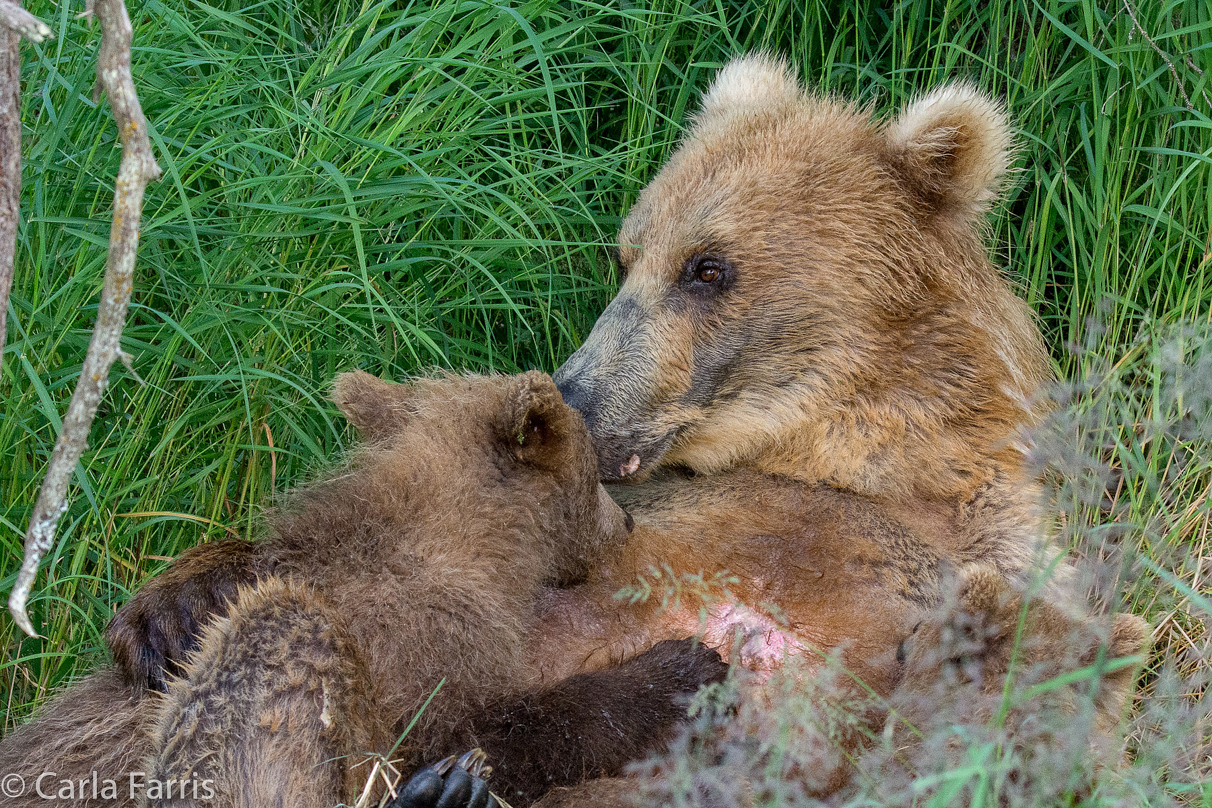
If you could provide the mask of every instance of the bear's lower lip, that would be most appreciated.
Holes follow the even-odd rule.
[[[604,447],[600,454],[599,473],[603,481],[636,482],[644,478],[650,470],[659,464],[671,445],[676,433],[672,431],[654,440],[620,442],[613,444],[617,447],[613,450]]]

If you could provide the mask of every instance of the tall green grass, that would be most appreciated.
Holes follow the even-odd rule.
[[[480,370],[552,369],[577,345],[612,292],[614,281],[602,252],[628,205],[665,158],[712,72],[730,56],[761,47],[789,56],[811,87],[859,99],[886,113],[940,82],[965,77],[1005,99],[1021,131],[1020,169],[992,225],[995,252],[1038,313],[1061,375],[1078,376],[1098,362],[1114,361],[1146,323],[1208,319],[1212,294],[1212,7],[1205,3],[1133,4],[1146,38],[1122,5],[1043,0],[859,3],[658,0],[645,6],[576,0],[371,2],[154,0],[134,6],[136,79],[164,176],[148,193],[134,300],[123,344],[140,379],[117,364],[54,549],[44,564],[31,614],[45,637],[25,640],[4,620],[0,677],[10,727],[53,688],[100,657],[104,623],[135,586],[186,546],[254,528],[259,509],[341,449],[345,431],[323,395],[334,372],[354,366],[396,377],[435,365]],[[0,383],[0,593],[12,585],[28,515],[87,344],[101,282],[117,146],[107,106],[91,101],[97,32],[77,17],[78,5],[37,0],[28,7],[54,27],[57,39],[25,48],[25,168],[16,275]],[[1207,531],[1206,484],[1189,486],[1162,544],[1179,548],[1201,542]],[[1180,607],[1141,591],[1135,603],[1152,618]]]

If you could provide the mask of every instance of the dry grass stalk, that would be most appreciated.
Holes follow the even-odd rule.
[[[5,345],[7,306],[13,278],[16,235],[21,183],[20,63],[19,40],[23,37],[37,43],[52,35],[51,29],[15,3],[8,0],[0,0],[0,359]]]

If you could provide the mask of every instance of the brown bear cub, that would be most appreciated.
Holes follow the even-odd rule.
[[[985,743],[1002,745],[1007,775],[1003,804],[1042,804],[1058,794],[1088,792],[1093,785],[1088,778],[1102,768],[1121,765],[1125,749],[1120,725],[1151,639],[1147,623],[1127,612],[1100,618],[1074,612],[1040,597],[1028,597],[989,565],[973,565],[959,572],[944,605],[918,626],[899,651],[906,664],[902,680],[891,695],[885,747],[873,749],[860,767],[881,781],[881,793],[892,794],[899,787],[923,800],[927,794],[912,785],[912,777],[956,770],[972,752]]]
[[[668,738],[685,714],[684,700],[703,684],[721,679],[727,670],[716,652],[688,641],[665,643],[619,667],[581,675],[542,689],[526,655],[542,589],[574,583],[628,534],[628,518],[598,484],[594,448],[580,416],[564,404],[549,377],[533,372],[516,378],[448,377],[393,386],[360,372],[339,376],[334,397],[364,441],[342,473],[298,491],[289,505],[271,517],[268,537],[256,543],[227,542],[195,551],[212,561],[238,558],[241,571],[227,577],[234,599],[222,616],[194,629],[200,640],[162,696],[125,693],[110,670],[93,675],[0,745],[0,769],[24,774],[58,769],[54,781],[85,778],[93,769],[119,781],[127,797],[127,771],[145,772],[146,783],[177,783],[171,793],[136,788],[134,804],[256,806],[275,804],[321,808],[355,802],[369,777],[365,753],[389,753],[406,774],[430,760],[478,746],[488,754],[494,791],[515,805],[529,804],[551,788],[615,773]],[[450,764],[422,772],[396,806],[486,805],[483,781]],[[175,592],[193,560],[189,554],[163,577]],[[147,585],[152,604],[158,580]],[[464,767],[482,771],[474,757]]]

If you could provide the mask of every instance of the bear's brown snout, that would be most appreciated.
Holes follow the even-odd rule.
[[[660,395],[665,386],[651,346],[653,323],[644,306],[629,295],[621,294],[603,312],[585,342],[554,374],[553,378],[566,404],[580,412],[593,439],[598,456],[600,476],[605,480],[638,479],[660,461],[672,443],[676,430],[656,416],[668,408]]]

